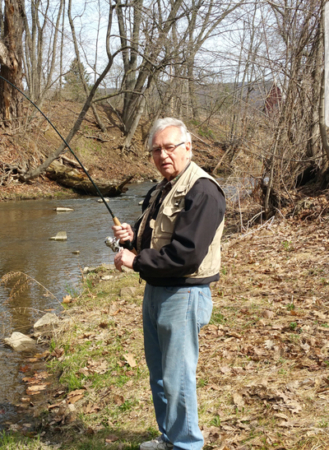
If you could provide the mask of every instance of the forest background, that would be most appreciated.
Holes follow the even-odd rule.
[[[35,0],[0,0],[0,200],[62,194],[63,189],[49,178],[54,164],[79,170],[58,135],[12,83],[44,111],[98,182],[105,179],[118,184],[131,175],[138,181],[157,178],[148,154],[147,139],[151,125],[157,117],[174,116],[184,120],[192,134],[194,159],[214,176],[224,173],[239,186],[245,181],[250,204],[229,203],[227,222],[243,233],[232,236],[227,225],[220,281],[211,287],[214,304],[212,320],[200,336],[200,362],[197,376],[201,423],[207,450],[275,450],[328,449],[329,359],[328,333],[329,159],[329,148],[324,116],[324,0],[225,0],[104,0]],[[24,369],[28,400],[20,405],[38,424],[13,424],[8,430],[19,431],[34,440],[1,434],[0,450],[53,448],[129,450],[138,449],[139,443],[157,435],[148,385],[148,374],[142,350],[141,298],[142,288],[135,273],[119,274],[112,268],[99,268],[84,276],[84,293],[65,300],[63,308],[73,324],[53,336],[46,353],[34,355],[34,360],[47,361],[49,373],[36,370],[29,359]],[[58,385],[52,382],[50,388],[43,380],[55,374]],[[41,389],[31,398],[31,385]],[[260,227],[248,228],[259,219]],[[52,444],[41,443],[36,437]]]
[[[80,1],[73,4],[72,0],[40,1],[7,0],[0,3],[0,75],[22,90],[37,106],[44,110],[80,156],[95,172],[96,178],[127,174],[127,162],[132,175],[151,178],[152,170],[148,160],[146,143],[151,124],[157,117],[172,116],[185,120],[201,150],[196,152],[197,162],[216,175],[223,168],[236,177],[253,177],[262,211],[267,218],[294,200],[293,189],[312,180],[321,188],[327,188],[329,148],[324,120],[324,0],[232,1],[195,0],[131,1]],[[18,185],[26,186],[45,174],[51,163],[65,152],[65,146],[45,121],[17,90],[2,78],[0,82],[0,124],[1,128],[0,181],[3,192],[15,191]]]

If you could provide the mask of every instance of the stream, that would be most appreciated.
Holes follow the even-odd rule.
[[[24,355],[4,346],[3,338],[10,336],[12,332],[17,331],[27,334],[31,332],[34,323],[49,310],[60,311],[62,298],[68,294],[74,295],[79,289],[82,269],[87,266],[98,266],[104,263],[113,263],[114,253],[103,243],[106,237],[113,234],[111,228],[113,223],[110,215],[103,203],[99,203],[97,197],[82,197],[73,199],[57,200],[34,200],[0,203],[0,278],[11,272],[24,272],[43,286],[33,281],[18,294],[8,301],[9,289],[2,284],[0,288],[0,316],[1,320],[0,337],[0,377],[1,381],[0,398],[0,424],[15,419],[15,406],[25,394],[25,386],[21,379],[25,376],[20,368],[26,364]],[[141,209],[139,203],[154,183],[131,184],[128,191],[119,197],[111,198],[109,204],[111,209],[121,222],[133,223],[140,215]],[[63,242],[48,239],[61,231],[66,231],[68,239]],[[70,212],[56,212],[55,207],[67,207],[75,209]],[[48,289],[56,298],[52,297],[42,286]],[[72,252],[80,251],[78,255]]]
[[[94,267],[106,263],[113,263],[114,253],[103,243],[106,237],[112,234],[112,219],[104,204],[99,202],[97,197],[81,197],[72,199],[56,200],[41,200],[15,201],[0,203],[0,278],[11,272],[22,272],[35,279],[9,301],[9,288],[0,284],[0,316],[1,320],[0,337],[0,377],[1,381],[0,398],[0,426],[7,421],[14,421],[16,412],[15,405],[25,393],[25,386],[22,380],[24,373],[21,368],[25,363],[24,355],[14,352],[9,348],[4,346],[3,339],[16,330],[28,335],[32,330],[33,324],[49,310],[61,311],[61,301],[66,294],[74,295],[79,291],[81,272],[85,266]],[[140,203],[154,183],[131,184],[128,191],[119,197],[110,199],[110,208],[121,222],[133,223],[141,213]],[[63,242],[49,240],[60,231],[66,231],[68,240]],[[55,207],[68,207],[74,210],[70,212],[56,212]],[[232,193],[230,188],[224,188],[227,193]],[[50,291],[54,296],[49,295],[44,288]]]

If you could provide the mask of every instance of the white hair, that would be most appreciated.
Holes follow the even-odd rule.
[[[173,126],[179,128],[181,132],[182,137],[185,142],[190,142],[190,157],[192,157],[192,140],[191,135],[188,131],[186,126],[181,120],[169,117],[165,117],[167,118],[157,119],[151,128],[148,142],[150,151],[152,148],[152,144],[154,136],[157,132],[162,131],[168,127]]]

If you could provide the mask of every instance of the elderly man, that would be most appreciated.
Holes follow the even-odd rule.
[[[198,425],[196,382],[196,372],[198,357],[198,333],[201,327],[208,323],[211,317],[212,305],[209,283],[219,280],[220,256],[220,242],[223,229],[225,206],[224,194],[218,183],[191,160],[191,137],[182,121],[171,118],[164,118],[156,121],[151,131],[149,143],[155,166],[165,179],[149,191],[143,204],[143,214],[132,229],[128,224],[113,227],[114,233],[124,248],[126,241],[133,241],[138,256],[125,248],[117,254],[114,261],[117,269],[121,270],[122,265],[135,270],[146,282],[143,305],[143,322],[145,355],[150,374],[150,381],[156,417],[161,437],[141,444],[140,450],[200,450],[203,445],[203,437]]]

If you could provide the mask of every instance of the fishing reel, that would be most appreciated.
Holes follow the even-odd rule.
[[[105,241],[106,246],[110,247],[113,252],[118,252],[122,250],[122,246],[121,248],[119,244],[120,240],[121,239],[117,239],[114,237],[110,237],[110,236],[106,238]]]

